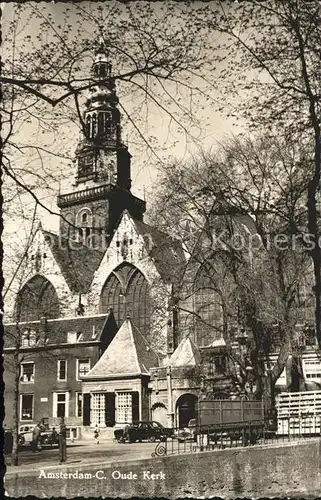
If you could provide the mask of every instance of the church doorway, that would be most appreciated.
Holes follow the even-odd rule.
[[[177,399],[176,406],[176,417],[177,425],[181,428],[186,427],[191,419],[197,419],[197,407],[198,399],[196,395],[190,394],[184,394]]]

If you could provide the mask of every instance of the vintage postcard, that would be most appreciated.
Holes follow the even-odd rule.
[[[222,497],[318,497],[321,490],[320,462],[321,406],[321,232],[320,215],[321,139],[320,135],[321,29],[320,2],[297,0],[179,2],[161,1],[58,2],[14,2],[2,4],[2,70],[1,74],[3,258],[4,396],[4,489],[7,496],[143,498]]]

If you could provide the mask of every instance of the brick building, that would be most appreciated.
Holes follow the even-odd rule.
[[[131,156],[121,138],[121,117],[110,63],[101,47],[96,56],[92,69],[93,86],[86,102],[83,118],[84,131],[75,153],[75,180],[69,192],[58,196],[57,203],[61,213],[59,234],[46,231],[40,225],[29,247],[22,281],[14,304],[6,304],[7,318],[5,344],[6,424],[11,425],[17,386],[20,423],[34,423],[45,417],[51,425],[56,425],[60,416],[65,416],[68,427],[74,436],[84,435],[96,424],[107,430],[135,419],[151,418],[170,425],[184,425],[197,414],[197,400],[208,393],[217,398],[230,397],[236,389],[227,353],[218,294],[214,294],[208,281],[211,271],[209,264],[199,266],[196,258],[188,261],[181,243],[144,222],[145,202],[131,194]],[[175,293],[184,271],[185,277],[186,300],[181,304],[181,314],[177,313]],[[320,377],[312,350],[306,353],[306,369],[311,381]],[[232,295],[227,297],[232,317],[236,310]],[[249,227],[250,221],[242,216],[241,224]],[[235,349],[241,349],[236,338]],[[280,381],[285,384],[285,372]]]

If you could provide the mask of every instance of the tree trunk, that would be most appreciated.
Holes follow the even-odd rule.
[[[263,393],[262,395],[265,409],[267,410],[275,407],[275,382],[273,385],[272,380],[271,372],[269,370],[268,373],[264,378],[263,381]]]
[[[19,389],[20,377],[19,349],[20,348],[16,348],[14,355],[14,366],[15,370],[14,377],[14,389],[13,412],[13,445],[11,457],[11,465],[16,466],[18,465],[18,456],[19,452],[18,447],[18,439],[19,431],[18,433],[19,423],[19,397],[20,393]]]
[[[300,25],[297,20],[293,23],[293,27],[298,39],[299,49],[302,68],[302,74],[304,81],[309,102],[309,111],[311,123],[314,133],[314,173],[308,184],[308,198],[307,202],[308,212],[308,229],[314,240],[314,247],[311,251],[311,256],[313,261],[315,284],[314,290],[315,296],[315,321],[316,337],[318,345],[321,350],[321,251],[320,246],[316,197],[320,188],[321,162],[321,144],[320,135],[319,114],[316,105],[317,101],[311,86],[305,51],[306,46],[300,30]]]

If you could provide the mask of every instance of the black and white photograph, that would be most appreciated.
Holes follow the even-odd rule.
[[[53,1],[1,3],[1,247],[2,293],[0,306],[3,329],[3,419],[1,433],[4,451],[3,486],[6,497],[67,498],[260,498],[265,497],[319,498],[321,494],[321,4],[319,0],[101,1]]]

